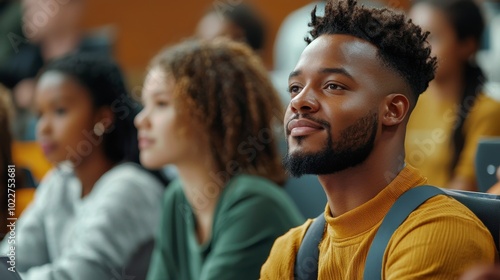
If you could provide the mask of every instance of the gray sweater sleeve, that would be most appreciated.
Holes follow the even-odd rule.
[[[15,223],[15,227],[14,232],[10,239],[7,235],[0,245],[0,255],[4,255],[15,256],[16,266],[16,270],[23,271],[33,266],[39,266],[49,262],[49,258],[44,227],[44,220],[43,218],[46,213],[45,203],[50,200],[50,192],[51,186],[56,179],[57,175],[53,176],[55,172],[51,171],[45,178],[38,187],[33,201],[24,211],[21,217]],[[23,260],[21,263],[18,262],[19,258]]]
[[[100,179],[90,194],[82,200],[80,205],[75,214],[75,218],[71,221],[74,225],[69,232],[57,232],[56,228],[45,227],[41,234],[51,234],[60,235],[60,244],[47,244],[51,257],[50,262],[40,265],[32,266],[21,274],[24,280],[60,280],[65,279],[78,280],[82,279],[105,280],[116,278],[120,279],[125,265],[131,256],[140,246],[152,238],[159,215],[163,187],[149,174],[133,166],[126,166],[116,170],[109,171],[105,178]],[[29,250],[33,248],[24,248]]]

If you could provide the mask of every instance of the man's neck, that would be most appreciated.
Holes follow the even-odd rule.
[[[326,193],[330,210],[333,216],[339,216],[358,207],[373,198],[391,182],[404,167],[404,148],[396,151],[390,151],[387,153],[373,151],[371,155],[361,164],[333,174],[323,175],[317,176]]]

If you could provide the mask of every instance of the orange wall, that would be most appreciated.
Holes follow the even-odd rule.
[[[88,0],[85,23],[86,27],[91,28],[112,24],[117,28],[117,38],[115,50],[118,59],[128,73],[138,74],[143,72],[149,60],[165,45],[174,43],[192,34],[199,19],[209,7],[223,1],[227,3],[237,3],[242,0],[144,0],[140,1],[134,0]],[[272,69],[272,49],[276,33],[283,19],[292,11],[310,2],[309,0],[245,0],[255,5],[268,25],[266,45],[262,55],[267,68]],[[408,0],[386,0],[393,6],[402,3],[405,7]]]

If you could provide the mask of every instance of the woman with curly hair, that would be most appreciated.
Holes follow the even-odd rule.
[[[282,118],[279,99],[258,57],[247,47],[240,43],[223,40],[208,41],[187,41],[162,51],[153,60],[143,88],[142,99],[145,107],[135,120],[139,133],[140,163],[150,168],[157,168],[167,164],[176,165],[180,178],[169,186],[165,195],[160,230],[147,279],[256,279],[275,239],[290,228],[302,223],[303,219],[292,201],[278,185],[284,183],[285,175],[280,160],[273,132],[274,122]]]

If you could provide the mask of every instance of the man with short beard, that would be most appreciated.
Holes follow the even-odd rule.
[[[292,175],[316,174],[328,198],[324,214],[326,222],[319,248],[318,279],[362,279],[367,253],[384,217],[394,203],[405,191],[426,183],[426,179],[415,169],[405,163],[404,142],[407,122],[420,94],[427,88],[429,81],[433,79],[436,66],[436,58],[430,56],[430,48],[426,39],[428,35],[401,14],[385,9],[369,9],[358,5],[354,0],[327,3],[324,17],[317,17],[313,9],[309,43],[289,77],[289,90],[291,98],[284,120],[288,151],[283,163]],[[479,262],[493,263],[496,254],[493,239],[479,219],[463,205],[448,196],[438,195],[426,201],[411,214],[392,235],[384,254],[381,273],[382,279],[455,279],[469,266]],[[312,220],[308,220],[304,225],[293,229],[276,241],[268,259],[261,271],[261,279],[293,279],[297,251]]]

